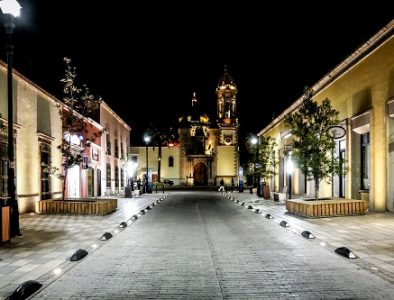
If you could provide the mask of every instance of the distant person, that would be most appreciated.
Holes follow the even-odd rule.
[[[219,192],[223,191],[224,193],[225,190],[223,177],[220,181],[220,186],[218,190]]]

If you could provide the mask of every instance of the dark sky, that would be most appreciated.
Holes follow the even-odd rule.
[[[79,83],[87,83],[93,93],[102,97],[132,128],[132,144],[142,144],[142,132],[151,121],[158,127],[170,126],[191,104],[192,91],[196,91],[201,106],[214,120],[216,105],[215,88],[226,64],[239,89],[238,98],[240,129],[243,134],[256,133],[269,123],[273,115],[277,115],[302,94],[304,86],[312,85],[349,55],[394,17],[394,1],[354,1],[352,6],[348,1],[278,1],[271,3],[264,1],[208,1],[161,1],[157,3],[150,1],[126,1],[56,0],[19,0],[24,9],[16,27],[14,65],[17,70],[60,99],[63,95],[60,80],[64,74],[63,56],[71,58],[77,70]],[[0,59],[5,59],[5,52],[1,51]],[[4,42],[4,29],[0,39]]]

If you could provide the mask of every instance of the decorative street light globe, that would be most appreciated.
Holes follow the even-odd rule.
[[[9,14],[13,16],[13,17],[17,17],[20,15],[20,11],[22,7],[20,5],[16,0],[2,0],[0,3],[0,8],[4,15],[5,14]]]
[[[147,145],[149,143],[151,139],[150,136],[146,136],[148,135],[144,136],[144,140]]]

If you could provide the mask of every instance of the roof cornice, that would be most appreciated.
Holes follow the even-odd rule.
[[[394,37],[394,19],[393,19],[366,42],[355,51],[332,70],[311,87],[316,95],[342,76],[348,71],[355,66],[390,39]],[[259,136],[264,134],[275,126],[287,116],[296,110],[301,105],[304,94],[302,95],[276,118],[258,133]]]

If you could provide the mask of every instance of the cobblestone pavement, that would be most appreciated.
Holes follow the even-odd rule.
[[[46,274],[47,278],[58,266],[67,264],[70,258],[75,251],[80,248],[85,249],[90,253],[97,250],[103,243],[100,239],[104,232],[114,232],[120,223],[127,220],[142,209],[164,195],[161,194],[144,194],[143,196],[132,198],[118,198],[118,209],[114,212],[105,216],[57,215],[23,214],[20,217],[20,224],[23,237],[17,237],[13,239],[11,243],[5,243],[0,248],[0,299],[3,299],[15,290],[16,287],[27,280],[35,280]]]
[[[281,227],[274,220],[265,218],[263,214],[256,214],[214,192],[181,192],[173,193],[148,214],[140,218],[131,226],[127,227],[111,240],[103,242],[103,246],[59,275],[43,276],[39,279],[45,286],[33,297],[39,299],[392,299],[394,294],[394,285],[389,281],[385,280],[351,260],[347,259],[312,241],[304,238],[287,228]],[[255,202],[252,196],[242,194],[234,196]]]
[[[286,229],[298,234],[305,230],[311,231],[316,238],[312,242],[333,252],[338,247],[346,247],[352,251],[358,258],[354,263],[394,283],[394,214],[390,212],[380,213],[368,212],[366,215],[312,219],[302,217],[287,213],[285,205],[271,200],[267,200],[248,193],[229,193],[226,195],[239,200],[245,203],[245,209],[250,205],[255,209],[260,209],[263,215],[269,214],[274,217],[273,221],[279,224],[283,219],[291,226]]]

